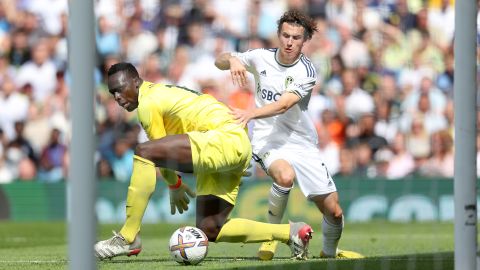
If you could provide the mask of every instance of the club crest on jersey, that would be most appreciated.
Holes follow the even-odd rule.
[[[287,78],[286,76],[285,83],[285,89],[287,89],[290,84],[293,83],[294,79],[290,76],[288,76]]]

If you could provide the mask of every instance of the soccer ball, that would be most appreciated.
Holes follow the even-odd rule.
[[[208,239],[204,232],[198,228],[191,226],[186,226],[178,229],[173,233],[170,239],[169,243],[169,247],[170,253],[174,260],[180,264],[191,265],[195,265],[199,263],[207,256],[208,250]]]

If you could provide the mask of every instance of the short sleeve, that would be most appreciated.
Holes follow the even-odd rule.
[[[310,94],[313,88],[316,83],[316,77],[304,77],[302,78],[296,78],[287,86],[286,90],[287,92],[291,92],[302,98]]]
[[[250,73],[251,72],[254,70],[254,59],[255,59],[260,56],[259,55],[262,49],[252,49],[254,50],[249,50],[243,53],[237,52],[232,53],[232,57],[233,56],[239,59],[240,61]]]

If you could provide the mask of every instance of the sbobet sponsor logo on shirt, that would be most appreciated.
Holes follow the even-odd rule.
[[[281,95],[280,93],[276,93],[266,89],[262,89],[261,92],[261,98],[268,101],[278,101]]]

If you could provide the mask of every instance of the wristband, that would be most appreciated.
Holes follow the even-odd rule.
[[[181,185],[182,183],[181,176],[177,175],[178,178],[176,179],[178,179],[176,184],[172,185],[167,186],[169,187],[169,189],[173,190],[178,189]]]

